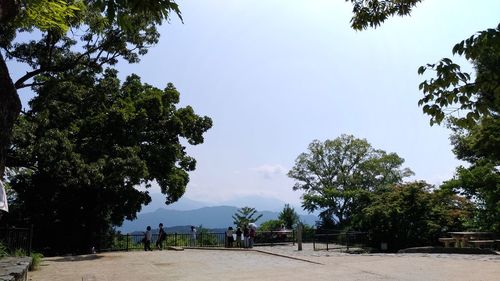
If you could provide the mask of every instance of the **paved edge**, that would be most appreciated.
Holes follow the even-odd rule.
[[[314,264],[323,265],[325,264],[321,263],[305,259],[291,256],[275,253],[262,250],[257,250],[255,249],[251,251],[253,251],[262,253],[275,256],[287,258],[295,260],[302,261]]]
[[[269,255],[291,259],[295,260],[300,261],[311,263],[314,264],[323,265],[325,264],[305,259],[287,255],[261,250],[256,249],[254,248],[250,249],[246,248],[220,248],[200,247],[185,247],[185,249],[204,250],[211,250],[232,251],[241,251],[248,252],[250,251],[257,252]]]

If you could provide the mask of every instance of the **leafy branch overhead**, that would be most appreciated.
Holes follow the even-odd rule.
[[[458,118],[457,122],[462,125],[472,124],[484,116],[497,116],[500,112],[500,24],[494,29],[489,29],[482,31],[455,45],[452,50],[453,54],[462,55],[474,65],[475,75],[463,72],[458,64],[453,63],[451,59],[445,58],[434,64],[428,64],[419,68],[418,73],[422,75],[427,71],[434,72],[435,77],[420,83],[419,88],[424,93],[424,97],[419,100],[419,106],[423,106],[423,112],[431,116],[430,124],[441,123],[447,115],[464,110],[466,115]]]
[[[346,0],[346,2],[351,2],[353,6],[353,16],[351,20],[351,27],[356,30],[362,30],[368,27],[376,28],[391,16],[397,15],[398,16],[405,16],[410,15],[411,11],[421,0]]]

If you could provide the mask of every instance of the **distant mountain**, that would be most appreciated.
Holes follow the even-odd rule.
[[[163,223],[166,227],[183,226],[195,225],[196,226],[201,226],[208,228],[226,228],[229,226],[233,226],[233,221],[232,217],[236,212],[238,208],[231,206],[217,206],[213,207],[205,207],[193,210],[181,210],[157,209],[156,211],[147,213],[140,213],[135,221],[125,221],[123,225],[117,229],[125,233],[130,233],[136,231],[143,231],[148,225],[156,229],[159,223]],[[257,221],[257,225],[269,220],[277,219],[279,212],[263,211],[257,213],[264,215]],[[300,215],[301,221],[312,226],[318,218],[312,215]]]
[[[286,202],[273,198],[259,196],[255,195],[240,197],[226,201],[225,201],[217,205],[232,206],[239,207],[239,208],[248,206],[254,208],[259,211],[259,210],[274,211],[278,212],[282,210]]]
[[[140,213],[148,213],[153,212],[160,208],[174,210],[192,210],[210,206],[214,204],[193,200],[186,197],[182,197],[176,202],[172,204],[168,205],[165,204],[165,195],[158,193],[150,193],[152,201],[149,205],[143,207]]]
[[[264,211],[262,210],[278,212],[282,210],[286,202],[273,198],[254,195],[239,197],[215,204],[215,203],[193,200],[186,197],[182,197],[175,203],[168,205],[165,204],[165,195],[158,193],[150,193],[152,201],[149,205],[143,207],[140,214],[154,212],[158,209],[181,210],[193,210],[205,207],[222,206],[234,206],[239,208],[247,206],[252,207],[259,211]],[[299,206],[291,204],[292,206],[298,214],[306,214],[306,212]]]

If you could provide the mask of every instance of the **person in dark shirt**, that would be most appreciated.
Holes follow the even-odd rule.
[[[237,227],[236,234],[236,247],[242,248],[240,247],[242,247],[241,243],[242,237],[241,237],[243,233],[241,229],[241,227]]]
[[[156,242],[156,247],[158,250],[162,250],[163,242],[166,238],[166,234],[163,228],[163,224],[161,222],[159,225],[159,229],[158,238]]]
[[[249,229],[247,225],[244,225],[243,231],[244,241],[244,248],[248,248],[249,246],[249,238],[250,234]]]

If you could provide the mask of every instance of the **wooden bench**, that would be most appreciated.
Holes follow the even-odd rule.
[[[439,241],[443,243],[444,243],[445,248],[450,247],[450,243],[454,244],[456,243],[456,239],[452,238],[439,238]]]
[[[467,242],[475,246],[474,247],[478,248],[482,248],[484,246],[488,246],[490,248],[495,244],[495,240],[470,240]]]

